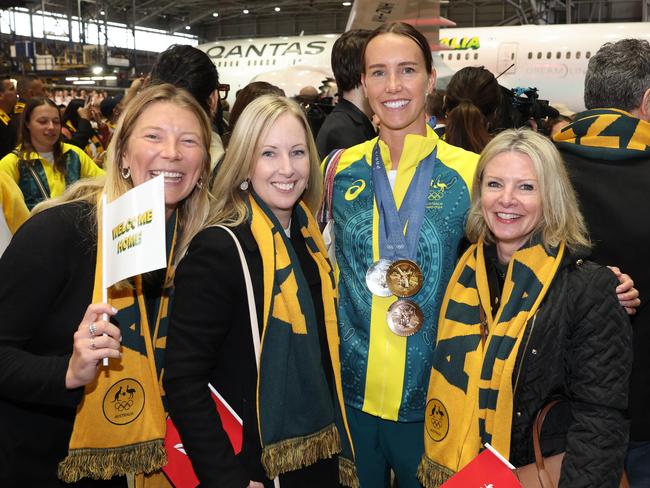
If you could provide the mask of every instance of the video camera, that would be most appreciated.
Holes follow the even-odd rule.
[[[550,106],[548,100],[539,100],[538,89],[533,87],[523,88],[519,87],[510,89],[501,86],[502,93],[501,124],[501,128],[517,128],[525,126],[530,126],[534,129],[544,133],[547,129],[546,119],[555,118],[559,116],[559,112],[554,108]]]

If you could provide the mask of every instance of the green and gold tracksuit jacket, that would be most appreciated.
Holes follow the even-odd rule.
[[[339,290],[339,326],[342,378],[346,405],[385,419],[408,422],[423,420],[429,376],[435,343],[439,310],[446,286],[454,268],[469,206],[471,185],[478,159],[478,155],[445,143],[427,126],[427,136],[407,135],[393,191],[398,209],[404,197],[417,166],[437,148],[437,153],[417,249],[417,261],[424,275],[424,287],[411,299],[418,304],[424,315],[424,324],[419,332],[409,337],[396,336],[387,326],[387,309],[397,298],[373,296],[366,286],[365,275],[370,265],[379,259],[378,226],[378,213],[373,189],[371,160],[376,138],[346,150],[340,156],[332,186],[332,209]],[[381,156],[387,168],[391,167],[390,153],[387,146],[380,140]],[[326,168],[333,153],[323,163]]]

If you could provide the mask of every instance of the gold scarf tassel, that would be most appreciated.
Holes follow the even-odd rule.
[[[264,447],[261,460],[268,477],[272,479],[282,473],[299,469],[313,464],[319,460],[330,458],[335,454],[340,453],[342,449],[338,431],[334,423],[315,433],[307,436],[288,439]]]
[[[92,448],[76,449],[70,452],[64,461],[59,464],[58,471],[58,478],[67,483],[76,482],[83,478],[102,479],[110,479],[115,476],[123,476],[129,473],[149,473],[159,469],[168,462],[162,438],[137,444],[112,448]]]
[[[417,471],[417,475],[418,479],[425,488],[438,488],[456,473],[450,469],[427,458],[426,455],[423,455]]]
[[[353,488],[360,488],[357,472],[354,463],[350,460],[339,456],[339,481],[341,485],[347,486]]]

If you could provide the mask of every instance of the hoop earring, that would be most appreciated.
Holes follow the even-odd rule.
[[[130,169],[130,167],[125,168],[121,166],[120,171],[122,178],[126,180],[130,178],[131,174]]]
[[[203,188],[203,181],[202,177],[200,177],[197,182],[196,185],[196,187],[200,190],[204,189]]]
[[[242,191],[247,191],[249,188],[249,183],[248,179],[246,180],[244,180],[239,186]]]

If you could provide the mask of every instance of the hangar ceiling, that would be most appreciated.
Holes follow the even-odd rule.
[[[201,42],[231,38],[330,33],[342,32],[345,28],[350,8],[340,0],[98,0],[27,0],[20,3],[34,11],[45,10],[91,18],[165,30],[169,32],[183,32],[197,35]],[[650,0],[441,0],[441,14],[462,26],[514,25],[529,23],[602,22],[616,22],[648,20],[648,11]]]

